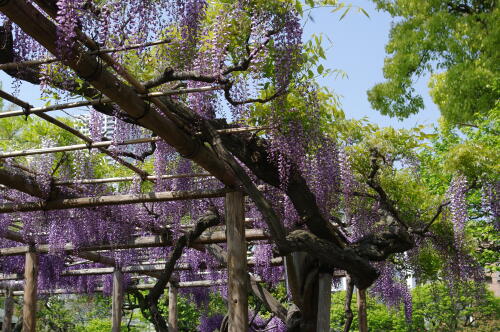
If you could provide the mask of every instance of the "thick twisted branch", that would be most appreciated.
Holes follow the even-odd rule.
[[[220,223],[221,219],[217,211],[215,210],[210,210],[198,220],[194,228],[179,238],[176,243],[165,265],[165,269],[162,272],[152,290],[150,291],[145,300],[148,304],[151,314],[151,318],[158,331],[168,331],[167,323],[166,322],[158,308],[158,300],[164,292],[165,287],[171,278],[173,272],[177,261],[182,255],[184,249],[195,240],[207,229]]]

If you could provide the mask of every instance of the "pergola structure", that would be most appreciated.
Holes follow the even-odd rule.
[[[43,211],[94,207],[99,206],[182,200],[190,200],[223,197],[225,201],[225,228],[212,231],[207,227],[187,227],[183,236],[175,241],[162,234],[136,237],[125,243],[101,244],[82,248],[68,242],[62,250],[86,262],[101,263],[109,268],[69,269],[62,274],[67,276],[113,274],[112,312],[113,331],[120,331],[121,307],[123,303],[123,273],[131,273],[154,278],[161,278],[161,271],[190,268],[182,265],[170,266],[168,262],[147,263],[119,268],[115,260],[105,255],[107,251],[136,248],[147,248],[173,246],[181,255],[183,247],[191,247],[210,252],[218,259],[221,268],[227,268],[228,280],[169,283],[169,327],[171,331],[177,331],[176,314],[177,287],[193,287],[217,285],[228,282],[229,332],[246,331],[248,327],[248,295],[249,291],[262,301],[274,315],[285,321],[287,311],[247,268],[255,262],[247,257],[247,244],[252,241],[266,240],[270,236],[261,229],[254,229],[245,225],[245,196],[233,171],[210,149],[200,144],[181,128],[176,114],[171,110],[182,106],[162,97],[222,89],[216,85],[190,89],[186,88],[152,93],[128,71],[111,57],[109,53],[127,50],[133,47],[145,47],[166,42],[161,41],[115,49],[102,49],[81,31],[77,31],[81,45],[74,47],[75,56],[64,63],[104,96],[100,98],[36,108],[27,102],[0,90],[1,97],[19,106],[22,110],[0,113],[0,118],[15,116],[35,115],[71,133],[82,140],[82,144],[41,149],[33,149],[0,153],[0,185],[43,199],[43,195],[33,178],[36,172],[14,162],[4,163],[6,158],[89,149],[96,149],[133,172],[144,181],[189,177],[196,178],[214,177],[224,185],[223,189],[189,191],[153,192],[145,194],[113,195],[97,197],[79,196],[65,196],[60,188],[69,187],[80,184],[100,184],[132,181],[136,177],[96,178],[73,180],[53,179],[54,189],[51,197],[42,201],[22,203],[4,203],[0,205],[0,213]],[[202,173],[168,175],[156,177],[109,150],[112,143],[108,141],[96,142],[75,129],[47,114],[51,111],[98,105],[115,104],[143,127],[152,131],[157,137],[125,141],[118,144],[127,145],[147,143],[164,140],[183,156],[192,160],[207,171]],[[50,251],[48,244],[27,243],[19,232],[9,229],[0,234],[5,239],[17,242],[19,246],[0,249],[0,256],[25,255],[24,276],[13,274],[0,274],[0,281],[25,279],[23,289],[8,289],[3,292],[10,298],[17,295],[24,297],[23,312],[23,332],[34,332],[36,324],[37,276],[40,268],[39,255]],[[32,4],[24,0],[0,1],[0,10],[52,54],[57,54],[57,35],[55,23],[43,14]],[[317,331],[326,331],[329,325],[330,289],[333,275],[327,273],[320,275]],[[214,130],[210,135],[225,134],[235,135],[267,129],[264,127],[245,127]],[[9,63],[0,65],[0,69],[8,69],[35,66],[60,60],[56,58],[20,63]],[[34,0],[35,4],[54,19],[56,12],[50,1]],[[139,289],[155,288],[153,284],[140,284],[133,287]],[[72,289],[59,289],[51,292],[55,294],[72,292]],[[272,264],[286,264],[286,259],[273,259]],[[271,229],[270,233],[281,233],[281,229]],[[227,243],[227,252],[218,244]],[[13,313],[9,307],[5,309],[6,315]],[[366,330],[366,320],[360,328]],[[5,306],[13,305],[9,299]],[[361,300],[360,309],[365,304]]]
[[[248,304],[247,295],[249,289],[259,298],[282,314],[281,318],[285,319],[286,311],[275,298],[258,283],[258,279],[248,274],[247,267],[247,241],[265,240],[269,237],[260,229],[245,229],[244,206],[244,195],[240,192],[224,189],[222,190],[179,192],[167,192],[133,195],[114,195],[95,198],[89,197],[73,198],[37,203],[15,204],[5,203],[0,206],[2,213],[95,206],[111,204],[125,204],[174,200],[197,199],[219,197],[226,197],[226,230],[206,231],[197,236],[189,245],[195,247],[201,245],[212,251],[221,262],[221,268],[228,268],[228,286],[231,300],[228,301],[231,315],[231,330],[244,330],[248,323]],[[126,243],[103,244],[89,247],[80,247],[76,249],[70,242],[62,249],[69,254],[84,259],[81,263],[94,262],[109,265],[111,268],[100,268],[76,270],[72,269],[62,273],[68,276],[108,274],[113,273],[113,308],[112,312],[113,331],[120,331],[124,290],[122,286],[124,273],[131,273],[156,278],[166,268],[163,262],[150,263],[117,269],[114,261],[102,254],[111,250],[173,246],[173,240],[160,235],[139,236]],[[37,290],[37,275],[40,268],[38,254],[50,252],[47,244],[37,244],[25,243],[21,234],[7,229],[1,237],[20,243],[20,246],[0,249],[0,256],[25,255],[25,276],[0,274],[0,281],[17,280],[24,280],[23,290],[7,289],[4,293],[9,297],[22,295],[24,299],[23,312],[23,331],[35,331],[35,321]],[[227,281],[215,281],[204,280],[196,282],[182,282],[169,285],[170,328],[175,332],[177,324],[176,319],[176,287],[204,287],[225,284]],[[133,285],[133,289],[152,289],[154,284]],[[52,294],[72,293],[71,289],[58,289],[48,292]],[[227,253],[215,244],[227,242]],[[272,264],[282,264],[281,258],[273,260]],[[189,266],[176,266],[176,269],[189,269]],[[13,311],[6,308],[6,315],[11,315]],[[248,265],[255,264],[252,260],[248,260]],[[12,301],[6,301],[8,306],[12,306]],[[10,318],[6,317],[4,321],[8,322]],[[188,225],[185,230],[192,230]],[[103,290],[98,287],[96,291]]]

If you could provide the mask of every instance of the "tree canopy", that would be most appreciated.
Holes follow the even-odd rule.
[[[389,56],[385,60],[384,71],[385,81],[373,87],[368,94],[372,106],[383,114],[404,118],[421,111],[424,107],[422,96],[417,94],[414,85],[417,80],[430,76],[429,87],[433,101],[437,104],[444,118],[456,124],[472,122],[478,117],[485,117],[494,107],[498,113],[499,83],[498,84],[499,71],[498,60],[500,55],[498,49],[500,34],[498,23],[500,13],[497,0],[447,1],[434,0],[422,2],[418,1],[374,0],[380,10],[386,11],[395,19],[386,49]]]

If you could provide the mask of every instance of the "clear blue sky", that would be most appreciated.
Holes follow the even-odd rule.
[[[384,116],[372,109],[368,101],[366,92],[377,83],[384,81],[382,69],[385,56],[385,46],[388,40],[391,23],[391,17],[386,13],[376,11],[375,7],[371,1],[358,1],[346,1],[353,4],[351,11],[340,21],[342,11],[331,13],[331,8],[316,9],[312,13],[315,22],[308,22],[305,28],[306,37],[313,33],[317,34],[321,32],[327,35],[333,43],[327,54],[327,60],[324,65],[329,68],[343,70],[349,77],[344,79],[331,77],[321,83],[332,88],[336,93],[342,96],[342,104],[347,117],[358,119],[367,116],[369,120],[382,126],[404,127],[408,128],[420,124],[429,125],[436,122],[439,117],[439,111],[429,96],[427,85],[428,78],[423,78],[417,82],[417,90],[424,98],[426,110],[401,122],[396,119]],[[360,6],[368,13],[369,17],[357,10],[354,6]]]
[[[331,8],[316,9],[312,13],[315,22],[309,21],[305,28],[305,39],[313,33],[325,33],[333,43],[333,47],[328,50],[325,66],[329,68],[342,70],[347,73],[348,78],[340,78],[330,77],[322,81],[322,84],[333,88],[336,93],[342,96],[341,101],[346,114],[350,118],[357,118],[368,117],[369,120],[382,126],[388,126],[409,128],[419,124],[430,125],[436,122],[439,116],[437,108],[432,102],[428,94],[427,78],[420,80],[417,85],[417,90],[423,95],[426,107],[425,111],[401,122],[396,119],[384,116],[371,109],[367,99],[366,91],[379,82],[383,81],[382,68],[385,56],[385,46],[387,42],[391,23],[391,19],[388,14],[376,11],[374,5],[369,1],[349,1],[355,6],[362,6],[368,13],[370,17],[365,16],[354,8],[340,21],[341,12],[331,13]],[[19,97],[38,107],[44,103],[40,98],[39,89],[25,82],[20,90]],[[12,80],[5,73],[1,72],[0,77],[5,91],[12,92]]]

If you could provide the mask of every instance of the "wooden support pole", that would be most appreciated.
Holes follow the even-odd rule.
[[[33,252],[28,252],[25,256],[25,279],[24,292],[23,315],[23,325],[22,332],[36,332],[36,315],[37,295],[37,291],[38,263],[38,257],[37,253]]]
[[[4,314],[2,328],[2,332],[11,332],[12,330],[12,320],[14,305],[13,291],[11,288],[7,289],[5,301],[4,306]]]
[[[225,206],[227,239],[228,264],[229,316],[229,332],[244,332],[248,331],[248,296],[247,291],[248,287],[247,266],[247,260],[246,256],[247,248],[245,237],[244,224],[244,195],[240,192],[232,192],[226,194]]]
[[[303,277],[299,268],[303,264],[306,254],[302,252],[295,252],[290,254],[285,257],[286,277],[288,290],[289,290],[292,297],[292,301],[300,308],[302,308],[302,298],[300,290],[300,281]]]
[[[358,289],[357,294],[358,317],[359,325],[359,332],[368,332],[367,313],[366,291],[366,289]]]
[[[178,317],[177,300],[177,296],[178,290],[177,285],[173,284],[171,284],[169,288],[169,305],[168,326],[168,331],[171,332],[178,332]]]
[[[317,324],[316,331],[319,332],[330,331],[330,319],[331,297],[332,273],[320,273],[319,277],[318,298]]]
[[[118,269],[116,269],[113,274],[113,278],[112,301],[112,332],[120,332],[121,323],[122,317],[122,310],[124,298],[123,279],[123,273]]]

